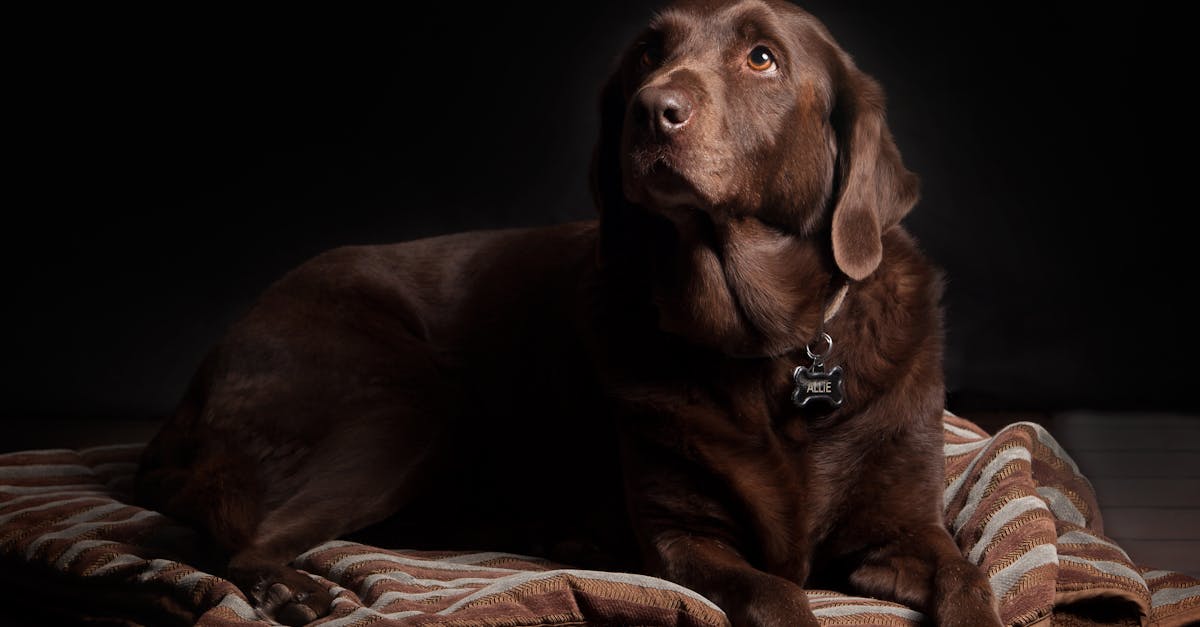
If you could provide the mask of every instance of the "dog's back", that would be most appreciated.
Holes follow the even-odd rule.
[[[593,374],[583,353],[578,307],[587,307],[595,249],[595,223],[577,223],[547,228],[466,233],[386,246],[340,248],[314,258],[273,285],[209,354],[176,412],[148,447],[138,473],[137,494],[141,503],[200,527],[231,560],[229,576],[249,590],[259,581],[283,581],[301,594],[310,587],[270,571],[313,543],[358,530],[403,512],[385,525],[391,542],[541,552],[567,549],[574,560],[587,559],[589,527],[615,529],[612,521],[597,521],[592,513],[623,514],[612,425],[595,419],[600,409]]]

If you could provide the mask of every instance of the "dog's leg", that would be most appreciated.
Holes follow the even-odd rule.
[[[339,511],[330,508],[330,503],[303,496],[291,500],[264,517],[250,543],[232,556],[224,575],[250,596],[259,610],[286,625],[304,625],[326,614],[333,598],[323,585],[287,565],[300,553],[321,542],[337,536],[344,530],[345,522],[338,519]],[[337,503],[338,508],[351,504]]]
[[[306,624],[326,614],[333,599],[324,586],[288,565],[296,556],[320,543],[376,523],[390,515],[420,487],[414,476],[426,468],[430,431],[410,430],[412,437],[400,440],[384,439],[390,447],[361,447],[355,451],[336,438],[362,439],[361,429],[351,426],[334,437],[302,467],[306,476],[292,495],[265,512],[248,541],[232,554],[225,575],[256,601],[258,608],[282,623],[290,625]]]
[[[340,526],[304,510],[301,500],[294,498],[264,515],[261,509],[262,494],[247,477],[253,477],[253,469],[230,458],[214,457],[187,469],[174,467],[151,468],[139,474],[138,497],[140,502],[207,531],[204,535],[211,555],[192,556],[194,563],[200,563],[233,582],[266,614],[286,624],[305,624],[326,613],[332,598],[320,584],[287,566],[289,561],[315,543],[335,537],[340,531]]]
[[[655,544],[662,571],[660,575],[700,593],[723,609],[734,627],[781,627],[814,626],[818,624],[808,605],[807,598],[800,586],[784,578],[761,571],[752,566],[739,554],[719,541],[704,537],[676,534],[664,535]]]
[[[988,627],[1001,625],[990,585],[983,573],[962,555],[947,530],[941,524],[930,524],[923,527],[896,530],[883,546],[869,552],[864,560],[850,575],[850,582],[856,589],[868,595],[891,600],[922,610],[933,617],[938,626]]]
[[[211,568],[238,586],[263,613],[287,625],[305,624],[326,614],[333,598],[322,584],[288,566],[296,556],[318,544],[382,520],[410,498],[421,482],[413,477],[424,469],[432,442],[432,428],[404,429],[405,438],[384,429],[397,421],[379,420],[347,420],[304,457],[302,462],[284,465],[255,462],[242,453],[208,454],[186,467],[163,465],[157,454],[150,456],[138,478],[139,501],[205,531],[204,536],[212,546]],[[425,420],[421,424],[438,425],[437,420]]]

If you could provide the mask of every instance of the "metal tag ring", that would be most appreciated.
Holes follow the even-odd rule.
[[[816,342],[822,340],[828,345],[825,351],[821,353],[814,353],[811,341],[806,347],[806,351],[809,358],[815,360],[820,360],[827,356],[831,353],[833,346],[833,341],[829,334],[824,332],[813,341]]]

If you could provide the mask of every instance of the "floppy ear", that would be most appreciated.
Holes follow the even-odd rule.
[[[832,120],[838,141],[838,167],[840,186],[832,218],[832,243],[835,260],[840,269],[853,280],[863,280],[876,269],[882,258],[882,234],[898,223],[918,200],[919,178],[905,168],[886,122],[884,94],[877,82],[856,68],[848,56],[843,54]]]
[[[601,92],[599,107],[600,120],[599,133],[593,152],[590,171],[590,185],[593,199],[600,216],[599,258],[602,263],[610,261],[631,244],[628,240],[634,231],[628,223],[632,216],[632,208],[623,193],[620,154],[624,121],[627,105],[627,85],[624,70],[629,52],[621,56],[613,73],[606,82]]]

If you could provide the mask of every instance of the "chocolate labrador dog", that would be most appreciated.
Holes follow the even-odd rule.
[[[940,278],[899,223],[917,200],[917,178],[905,169],[885,121],[883,95],[814,17],[784,1],[681,2],[662,10],[626,54],[602,94],[602,125],[592,173],[600,220],[537,229],[466,233],[387,246],[339,248],[309,261],[273,285],[206,358],[177,411],[146,450],[136,483],[140,501],[204,530],[224,572],[266,611],[286,623],[304,623],[327,612],[330,593],[287,563],[318,542],[370,528],[393,545],[520,550],[588,566],[640,569],[695,589],[723,607],[734,625],[815,625],[803,586],[840,587],[920,608],[942,625],[999,625],[988,581],[960,552],[941,518],[943,476]]]

